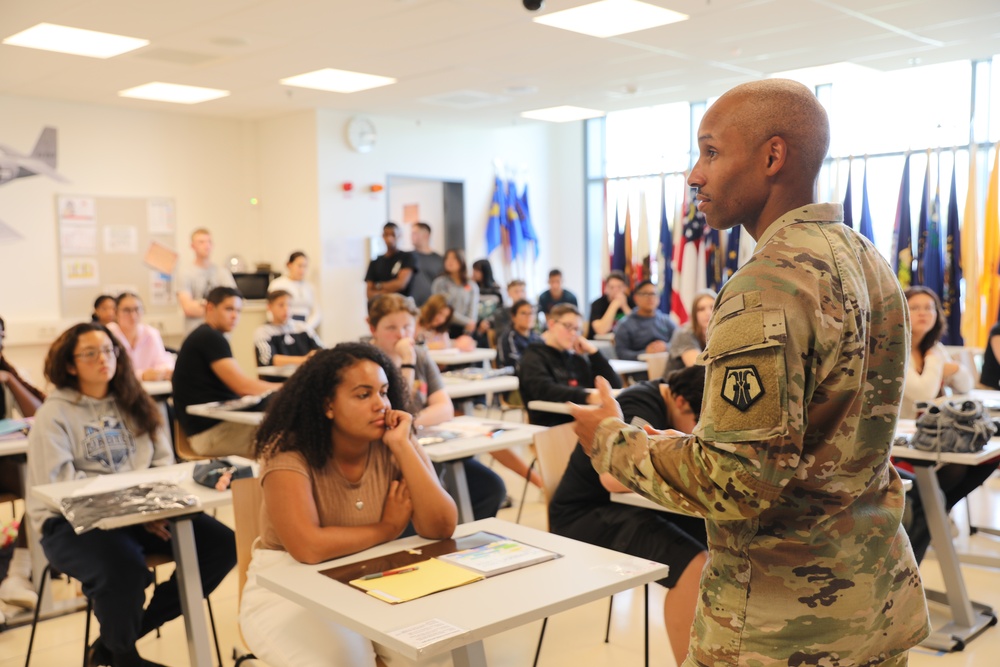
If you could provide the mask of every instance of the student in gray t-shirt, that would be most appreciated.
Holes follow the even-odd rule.
[[[205,310],[205,298],[210,291],[216,287],[236,287],[235,280],[227,268],[217,266],[210,261],[213,244],[211,234],[207,229],[200,228],[191,233],[191,247],[195,254],[194,264],[177,274],[176,295],[185,317],[185,336],[204,322]]]

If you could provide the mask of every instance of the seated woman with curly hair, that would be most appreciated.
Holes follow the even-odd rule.
[[[410,523],[422,537],[437,539],[450,537],[458,523],[456,505],[440,485],[432,465],[412,434],[413,416],[394,407],[405,405],[405,392],[399,372],[385,354],[369,344],[344,343],[315,354],[286,383],[274,399],[256,435],[256,453],[261,463],[260,478],[264,502],[260,539],[254,551],[242,597],[240,619],[242,633],[254,654],[274,667],[407,665],[407,660],[257,584],[256,575],[264,570],[296,562],[315,563],[351,554],[399,537]]]

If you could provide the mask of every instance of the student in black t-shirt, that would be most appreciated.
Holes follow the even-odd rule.
[[[582,447],[575,447],[561,482],[549,504],[550,531],[585,542],[669,565],[669,576],[656,582],[671,590],[664,601],[664,617],[668,637],[678,666],[684,662],[695,612],[701,572],[707,560],[705,523],[704,519],[612,502],[610,493],[629,491],[608,473],[598,475]],[[639,418],[658,430],[673,428],[687,433],[692,431],[700,414],[705,376],[704,366],[692,366],[673,373],[667,379],[644,381],[627,388],[617,398],[627,423]]]
[[[177,358],[172,380],[173,396],[178,422],[189,439],[192,449],[200,455],[215,457],[233,454],[252,457],[255,426],[195,416],[187,413],[187,406],[211,402],[231,400],[244,396],[266,393],[280,388],[281,384],[264,381],[245,375],[233,357],[229,343],[224,334],[235,329],[242,306],[242,294],[232,287],[215,287],[206,297],[205,323],[200,325],[185,338]]]
[[[384,225],[382,235],[386,248],[386,253],[377,257],[370,263],[365,277],[368,302],[380,295],[395,293],[399,293],[409,297],[411,280],[416,270],[416,261],[411,253],[397,250],[399,228],[394,222],[389,222]]]
[[[582,404],[600,400],[594,387],[596,376],[603,376],[616,388],[622,387],[622,381],[599,350],[581,335],[582,317],[575,306],[563,303],[552,308],[548,319],[549,327],[542,337],[544,342],[530,344],[522,354],[518,373],[521,396],[526,405],[533,400],[560,402],[570,401]],[[529,410],[529,420],[532,424],[551,426],[572,421],[568,415]]]
[[[591,303],[587,338],[594,339],[596,335],[611,333],[616,324],[626,316],[630,314],[635,306],[628,289],[628,279],[624,273],[618,270],[610,272],[605,281],[603,295]]]

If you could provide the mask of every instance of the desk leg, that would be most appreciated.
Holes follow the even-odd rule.
[[[472,522],[474,518],[468,484],[462,459],[446,462],[446,485],[447,489],[457,504],[459,523]]]
[[[213,663],[211,654],[206,615],[202,601],[204,596],[202,587],[191,517],[181,517],[171,520],[173,538],[172,543],[182,610],[188,642],[191,667],[212,667]]]
[[[923,644],[936,648],[947,650],[961,650],[965,644],[997,620],[991,609],[971,602],[961,572],[960,563],[952,540],[943,498],[933,466],[915,466],[914,470],[917,478],[918,490],[926,517],[936,557],[939,563],[945,586],[945,596],[952,615],[952,621],[933,633]],[[928,592],[928,598],[933,601],[939,597]]]
[[[453,667],[485,667],[487,666],[483,643],[480,641],[452,650]]]

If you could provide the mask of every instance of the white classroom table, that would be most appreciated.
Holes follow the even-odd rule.
[[[450,398],[457,399],[481,395],[486,395],[488,400],[491,394],[514,391],[519,388],[519,379],[513,375],[501,375],[489,378],[473,380],[451,377],[443,374],[444,389]]]
[[[624,376],[639,373],[644,373],[648,371],[648,363],[644,361],[617,359],[609,359],[609,363],[614,371],[620,376]]]
[[[483,435],[457,438],[440,443],[428,445],[424,448],[432,462],[444,464],[446,469],[445,486],[457,503],[460,522],[473,521],[471,499],[462,459],[478,454],[530,444],[535,434],[546,428],[517,422],[507,422],[482,419],[470,416],[463,416],[432,428],[448,431],[449,425],[473,427],[491,427],[503,430],[492,435]],[[251,425],[259,425],[265,414],[261,412],[244,412],[219,409],[217,402],[190,406],[186,409],[190,414]]]
[[[288,378],[299,368],[299,365],[291,364],[286,365],[276,366],[261,366],[257,367],[257,373],[258,377],[262,376]]]
[[[156,381],[142,381],[141,383],[144,390],[151,396],[155,398],[168,397],[172,394],[172,383],[168,380],[160,380]]]
[[[494,518],[459,525],[456,536],[486,531],[558,553],[563,557],[393,606],[319,573],[319,571],[419,546],[430,541],[416,536],[390,542],[348,557],[315,565],[296,564],[265,570],[257,575],[261,585],[340,625],[350,629],[413,660],[450,653],[455,667],[485,667],[487,663],[483,641],[490,636],[667,576],[667,566]],[[410,638],[420,630],[438,621],[453,628],[423,642]]]
[[[198,496],[199,506],[192,508],[172,509],[157,513],[137,514],[115,518],[108,527],[121,527],[161,519],[170,519],[173,554],[175,560],[182,612],[187,636],[190,664],[195,667],[212,667],[214,663],[210,646],[208,627],[203,604],[203,592],[191,519],[196,515],[206,510],[231,504],[230,491],[220,492],[195,483],[191,477],[195,462],[189,462],[140,471],[113,474],[115,482],[122,481],[121,487],[157,479],[177,482],[184,490]],[[103,482],[112,475],[107,475],[36,486],[28,491],[32,498],[61,514],[60,502],[63,498],[73,495],[99,479]]]
[[[926,590],[927,599],[947,605],[951,613],[951,621],[934,631],[921,645],[947,651],[959,651],[984,630],[998,621],[992,607],[971,601],[962,576],[959,557],[953,543],[944,496],[939,486],[936,470],[939,464],[979,465],[1000,457],[1000,438],[993,438],[980,453],[967,454],[927,452],[904,446],[893,446],[891,456],[912,463],[935,555],[939,563],[945,588],[944,593]],[[899,420],[897,431],[899,435],[913,433],[913,420]]]
[[[497,350],[490,348],[477,348],[468,352],[463,352],[453,348],[447,349],[427,350],[428,357],[438,365],[444,367],[458,365],[481,363],[485,366],[497,357]]]

